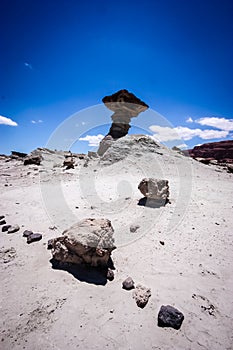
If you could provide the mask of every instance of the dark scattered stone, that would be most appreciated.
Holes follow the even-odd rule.
[[[112,281],[114,278],[114,271],[112,269],[108,268],[107,272],[107,276],[106,276],[109,281]]]
[[[6,223],[6,221],[5,220],[1,220],[0,223],[0,225],[5,225]]]
[[[70,157],[66,157],[66,158],[63,163],[63,166],[66,167],[66,170],[70,169],[74,169],[74,163],[75,163],[73,158],[71,155]]]
[[[42,160],[42,159],[41,155],[34,155],[30,154],[26,157],[25,157],[24,161],[24,165],[28,165],[32,164],[36,165],[40,165],[40,164]]]
[[[8,230],[11,226],[12,225],[4,225],[2,228],[2,232],[7,232]]]
[[[180,311],[173,307],[169,305],[166,306],[162,305],[159,312],[158,317],[158,326],[161,327],[171,327],[177,330],[180,328],[184,319],[184,316]]]
[[[0,220],[4,219],[6,217],[4,215],[0,215]]]
[[[8,233],[11,234],[9,233],[14,233],[20,230],[20,229],[19,225],[15,224],[17,225],[11,225],[9,229],[8,227]]]
[[[141,227],[138,225],[131,225],[130,228],[130,232],[134,233],[135,232]]]
[[[163,245],[165,244],[164,241],[159,241],[160,244]]]
[[[53,239],[49,239],[47,243],[47,249],[50,250],[53,248]]]
[[[32,233],[33,235],[33,232],[29,230],[25,230],[23,233],[23,237],[27,237],[31,235]]]
[[[25,158],[27,155],[27,153],[20,152],[16,151],[11,151],[11,155],[17,158]]]
[[[38,241],[42,239],[42,234],[38,233],[34,233],[30,235],[27,237],[27,243],[30,244],[30,243]]]
[[[134,288],[134,282],[132,278],[130,277],[126,278],[122,283],[122,288],[128,290],[130,290]]]

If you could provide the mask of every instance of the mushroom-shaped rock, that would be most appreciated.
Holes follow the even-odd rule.
[[[107,108],[114,112],[112,116],[111,115],[112,123],[110,129],[108,133],[101,142],[97,152],[101,157],[106,151],[114,142],[116,140],[127,135],[130,125],[131,118],[139,116],[138,114],[146,110],[149,106],[138,98],[133,94],[124,89],[117,92],[109,96],[105,96],[102,100]]]
[[[169,189],[168,180],[164,180],[151,178],[145,178],[139,183],[138,188],[145,197],[151,200],[153,200],[157,202],[161,202],[165,204],[168,200],[169,194]]]
[[[111,253],[115,248],[113,235],[114,231],[110,220],[101,218],[102,219],[88,218],[75,224],[63,232],[63,236],[50,240],[50,246],[52,249],[52,254],[54,259],[63,263],[85,264],[93,266],[98,266],[107,267]]]

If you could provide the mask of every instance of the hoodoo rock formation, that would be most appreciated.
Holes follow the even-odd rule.
[[[109,132],[104,138],[101,142],[98,151],[98,153],[101,157],[105,152],[111,145],[114,141],[128,134],[131,118],[136,117],[142,112],[146,110],[149,106],[134,95],[126,90],[120,90],[114,94],[107,96],[103,98],[103,102],[107,108],[115,113],[111,116],[112,122]]]

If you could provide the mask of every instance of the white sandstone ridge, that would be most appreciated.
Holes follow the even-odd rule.
[[[184,156],[177,154],[177,152],[171,150],[165,146],[154,140],[150,137],[145,135],[137,135],[128,135],[118,139],[118,140],[114,141],[100,159],[100,165],[110,165],[125,159],[129,156],[133,156],[136,161],[139,158],[143,157],[147,154],[153,154],[161,156],[166,154],[167,155],[184,158]]]

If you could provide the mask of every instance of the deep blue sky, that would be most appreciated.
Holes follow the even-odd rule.
[[[27,152],[39,146],[44,146],[54,129],[66,118],[81,109],[100,103],[103,96],[124,88],[130,90],[161,114],[175,127],[180,126],[191,128],[213,129],[209,126],[184,122],[189,116],[194,120],[206,117],[212,117],[229,119],[233,118],[233,65],[233,0],[160,0],[129,1],[93,0],[89,1],[69,0],[1,0],[0,7],[1,38],[0,43],[1,54],[0,61],[0,114],[17,122],[18,126],[0,125],[0,153],[8,153],[13,149]],[[219,140],[194,137],[186,142],[190,147],[198,143]],[[232,133],[225,137],[232,139]],[[82,141],[86,148],[88,142]]]

